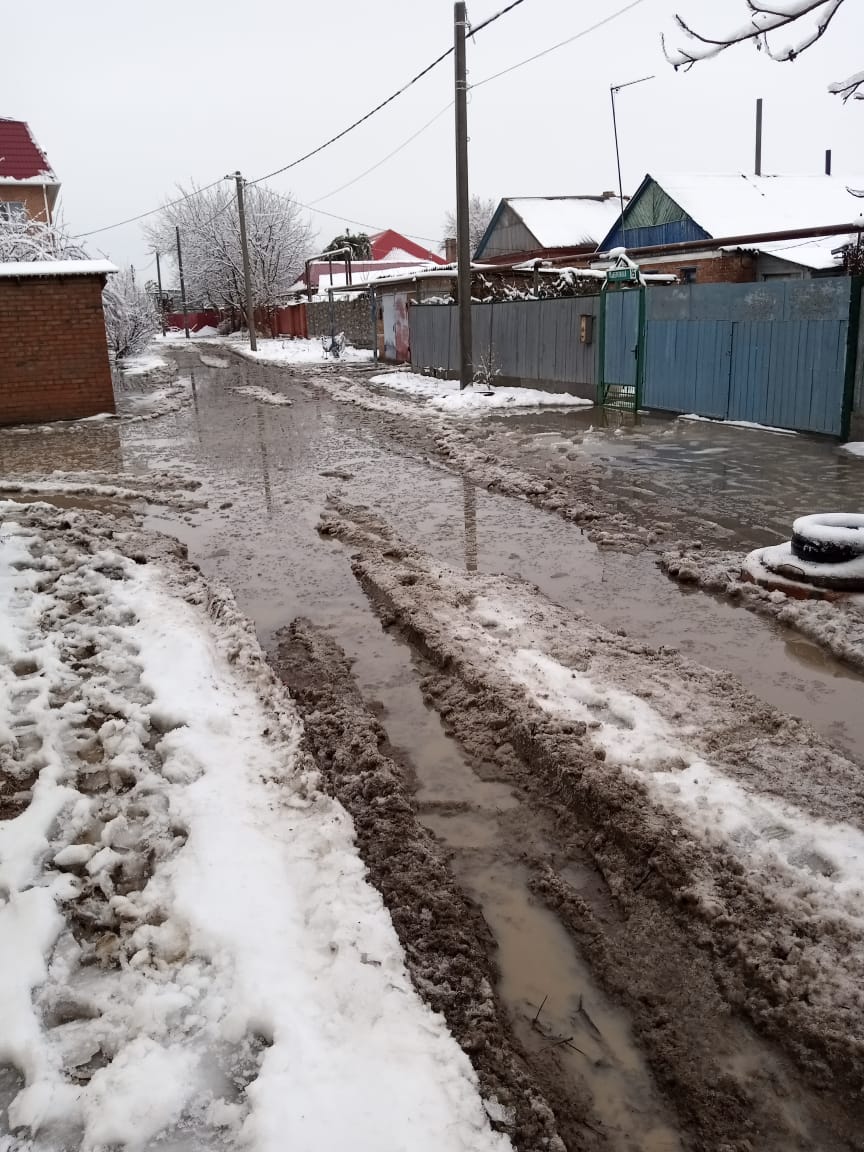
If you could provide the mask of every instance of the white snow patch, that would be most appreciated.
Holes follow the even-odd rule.
[[[792,436],[799,434],[791,429],[768,426],[748,421],[734,421],[710,418],[691,413],[678,415],[678,419],[683,421],[715,423],[726,426]]]
[[[143,375],[171,367],[170,361],[155,353],[143,353],[136,356],[128,357],[119,364],[125,376],[133,376]]]
[[[235,393],[246,396],[267,404],[275,406],[288,406],[292,405],[293,401],[283,394],[275,392],[263,387],[248,385],[239,385],[232,388]]]
[[[864,457],[864,442],[849,442],[841,445],[841,450],[851,455],[855,456]]]
[[[398,370],[379,374],[371,377],[369,383],[394,391],[426,399],[428,407],[447,413],[505,408],[559,407],[593,407],[591,401],[565,393],[552,393],[535,389],[494,387],[490,394],[471,388],[461,390],[457,381],[445,380],[408,371]]]
[[[193,573],[131,562],[90,528],[86,550],[58,527],[61,518],[45,510],[45,529],[20,521],[34,512],[6,502],[0,510],[0,743],[15,750],[16,723],[25,722],[42,738],[30,805],[0,827],[0,1063],[14,1063],[27,1083],[9,1105],[9,1121],[32,1152],[62,1147],[83,1126],[82,1151],[120,1145],[132,1152],[179,1129],[202,1147],[214,1147],[213,1126],[228,1128],[228,1143],[273,1152],[292,1147],[356,1149],[360,1152],[505,1152],[510,1142],[491,1131],[471,1065],[438,1016],[424,1006],[412,988],[392,923],[357,854],[351,821],[340,806],[322,795],[297,752],[301,726],[291,702],[268,671],[253,632],[226,597],[206,616]],[[76,791],[83,765],[76,750],[94,743],[102,750],[98,770],[124,773],[125,789],[102,796]],[[97,893],[104,926],[74,938],[65,918],[82,894]],[[82,950],[113,940],[120,949],[116,964],[82,963]],[[70,1022],[50,1025],[42,1010],[71,1001],[85,1006]],[[144,879],[121,895],[113,880],[140,855]],[[248,1088],[239,1092],[230,1082],[239,1060],[246,1059]],[[102,1054],[88,1082],[76,1069]],[[96,731],[81,724],[100,712],[104,720]],[[19,675],[24,658],[37,670]],[[77,876],[55,871],[78,866]]]
[[[366,362],[372,360],[373,354],[371,350],[358,349],[351,346],[344,347],[339,358],[335,359],[324,351],[321,340],[297,338],[284,340],[272,339],[258,341],[258,350],[254,353],[245,344],[231,343],[235,351],[244,357],[261,363],[278,364],[306,364]]]

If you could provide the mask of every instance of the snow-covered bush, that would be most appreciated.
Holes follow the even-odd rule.
[[[86,259],[87,255],[83,248],[69,236],[62,222],[46,223],[25,218],[21,219],[0,220],[0,263],[7,262],[82,259]]]
[[[159,325],[157,313],[152,299],[144,287],[137,285],[131,267],[109,277],[103,293],[103,305],[109,350],[119,360],[142,351],[156,332]]]
[[[484,198],[475,194],[470,197],[469,204],[469,241],[472,258],[494,214],[496,207],[496,201],[490,198]],[[455,212],[449,211],[445,213],[444,224],[444,240],[451,239],[457,237],[457,222]]]

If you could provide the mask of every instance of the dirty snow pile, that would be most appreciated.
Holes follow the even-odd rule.
[[[397,370],[370,377],[370,383],[383,388],[426,400],[428,407],[447,413],[507,408],[560,407],[592,407],[591,401],[566,393],[552,393],[536,389],[493,387],[490,394],[476,388],[460,389],[458,381],[442,379],[402,370]]]
[[[147,352],[134,356],[128,357],[119,364],[125,376],[135,376],[148,375],[158,372],[171,370],[171,362],[164,357],[154,352]]]
[[[349,1148],[365,1152],[505,1149],[508,1141],[490,1130],[468,1060],[409,985],[398,941],[379,895],[367,884],[345,811],[322,795],[298,744],[301,732],[292,704],[271,677],[252,631],[228,598],[213,599],[196,573],[149,539],[105,531],[94,516],[0,503],[0,1023],[0,1150],[36,1152],[172,1147]]]
[[[259,402],[275,406],[289,406],[294,402],[282,393],[278,393],[264,387],[249,385],[239,385],[232,388],[235,393],[254,399]]]

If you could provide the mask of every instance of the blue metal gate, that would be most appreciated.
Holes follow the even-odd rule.
[[[600,400],[606,406],[635,410],[639,407],[644,345],[644,287],[604,291],[601,296]]]
[[[844,432],[850,297],[849,281],[841,278],[823,281],[790,281],[774,284],[696,286],[692,288],[658,288],[649,292],[644,384],[641,401],[644,407],[839,436]]]

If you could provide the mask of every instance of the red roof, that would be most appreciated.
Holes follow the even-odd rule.
[[[373,260],[386,260],[389,253],[395,250],[402,253],[407,253],[421,261],[442,264],[446,263],[444,258],[424,248],[407,237],[391,229],[369,236]]]
[[[0,181],[9,179],[18,180],[43,180],[48,183],[56,183],[56,178],[46,157],[37,144],[26,122],[9,119],[0,118]]]

